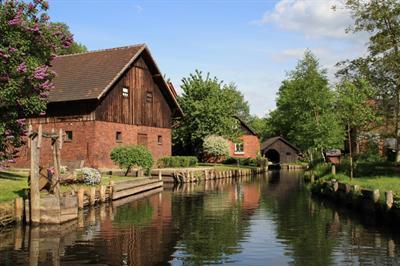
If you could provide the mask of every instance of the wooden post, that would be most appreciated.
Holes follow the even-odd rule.
[[[113,199],[113,191],[114,181],[110,181],[109,184],[109,193],[110,201],[114,200]]]
[[[23,209],[24,211],[23,204],[23,199],[19,197],[15,199],[15,220],[17,224],[22,224],[23,220]]]
[[[52,176],[51,183],[51,189],[54,194],[57,198],[60,198],[60,193],[59,182],[60,174],[59,155],[59,137],[55,137],[55,132],[54,127],[51,132],[51,140],[53,153],[53,157],[54,175]]]
[[[332,168],[331,169],[332,175],[334,175],[335,177],[336,173],[336,168],[335,164],[332,164]]]
[[[376,190],[373,190],[373,198],[372,198],[375,203],[376,203],[378,202],[380,197],[380,193],[378,189],[374,189]]]
[[[158,177],[159,181],[162,181],[162,172],[163,171],[159,170]]]
[[[100,194],[99,192],[100,196],[100,202],[103,203],[106,201],[106,190],[105,186],[101,185],[100,188]]]
[[[386,191],[385,193],[386,205],[387,209],[391,209],[393,205],[393,192],[391,191]]]
[[[78,207],[79,209],[83,209],[84,207],[84,188],[83,190],[82,188],[78,190]]]
[[[96,189],[95,187],[91,187],[89,193],[89,200],[90,206],[94,206],[95,205],[95,201]]]
[[[39,125],[38,132],[37,136],[32,136],[31,149],[31,156],[30,179],[30,220],[31,224],[36,225],[40,223],[40,197],[39,178],[40,150],[42,138],[42,125]]]
[[[40,234],[39,227],[35,226],[30,228],[29,237],[29,265],[33,266],[37,266],[39,261],[39,254]]]

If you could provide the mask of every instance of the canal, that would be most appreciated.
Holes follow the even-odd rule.
[[[42,226],[37,228],[19,227],[0,230],[0,265],[84,265],[196,265],[229,263],[235,265],[330,265],[377,264],[395,265],[400,264],[400,235],[396,228],[375,225],[373,217],[359,215],[326,201],[312,197],[303,183],[302,173],[281,171],[235,181],[231,179],[166,188],[161,192],[154,191],[141,198],[136,197],[100,206],[82,213],[77,221],[58,226]]]

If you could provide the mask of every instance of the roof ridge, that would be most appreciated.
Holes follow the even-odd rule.
[[[146,47],[146,45],[145,43],[141,43],[141,44],[130,45],[117,47],[111,48],[107,48],[95,50],[83,52],[71,54],[61,55],[57,55],[56,58],[65,57],[75,56],[80,55],[94,53],[117,50],[130,48],[142,46]]]

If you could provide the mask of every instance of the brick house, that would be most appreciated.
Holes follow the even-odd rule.
[[[246,123],[239,118],[235,117],[237,119],[239,127],[243,134],[239,139],[239,141],[233,142],[234,141],[229,141],[230,148],[230,152],[229,156],[235,158],[255,158],[260,151],[260,141],[258,136],[255,131],[250,128]]]
[[[109,49],[56,57],[52,63],[52,69],[58,74],[54,80],[55,88],[50,92],[49,99],[45,116],[28,119],[34,130],[40,122],[43,126],[44,131],[64,129],[64,142],[61,152],[62,165],[82,165],[100,168],[112,168],[116,167],[110,159],[110,152],[115,146],[123,144],[141,144],[147,146],[155,158],[171,155],[171,135],[172,119],[182,115],[182,111],[176,99],[176,92],[163,78],[147,46],[142,44],[132,46]],[[52,161],[50,143],[45,142],[42,147],[41,160],[41,165],[50,165]],[[29,167],[29,149],[25,146],[21,151],[16,163],[17,167]]]

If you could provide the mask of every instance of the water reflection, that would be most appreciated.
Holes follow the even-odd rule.
[[[197,184],[185,184],[169,188],[162,191],[150,191],[145,195],[128,198],[82,212],[78,220],[61,226],[19,227],[0,231],[0,265],[35,265],[39,264],[54,265],[161,265],[165,264],[182,265],[194,265],[228,263],[240,265],[280,265],[284,264],[313,265],[348,264],[399,264],[399,234],[390,228],[381,228],[374,225],[371,220],[350,212],[331,203],[312,198],[302,182],[302,174],[298,172],[278,172],[266,175],[238,180],[230,179],[213,181]]]

